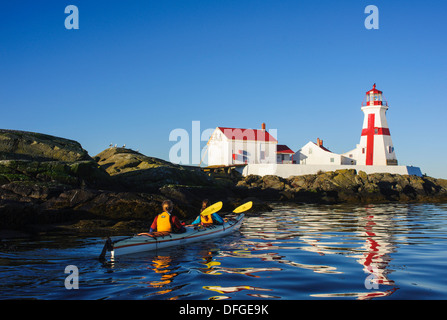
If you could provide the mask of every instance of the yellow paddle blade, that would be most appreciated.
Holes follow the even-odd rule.
[[[238,207],[234,210],[233,209],[233,213],[240,213],[248,210],[252,208],[253,202],[251,201],[248,202]]]
[[[223,203],[220,201],[208,207],[201,212],[201,215],[204,216],[212,214],[217,212],[222,209]]]

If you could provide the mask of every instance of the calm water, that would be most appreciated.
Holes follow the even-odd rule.
[[[255,216],[247,217],[240,231],[221,239],[183,247],[125,257],[103,264],[96,259],[105,243],[103,238],[50,237],[36,241],[4,241],[0,250],[0,299],[23,298],[52,299],[194,299],[198,300],[223,299],[447,299],[447,281],[445,274],[447,263],[447,205],[394,205],[340,206],[307,206],[287,207],[277,206],[275,211]],[[64,271],[67,265],[75,265],[79,271],[79,289],[66,290],[64,282],[67,275]]]

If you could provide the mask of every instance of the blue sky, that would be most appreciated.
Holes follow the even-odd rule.
[[[399,164],[419,166],[423,173],[439,178],[447,178],[445,138],[447,111],[447,66],[446,21],[447,3],[443,1],[319,1],[213,0],[113,1],[1,1],[0,9],[0,128],[40,132],[77,140],[93,156],[112,144],[126,145],[147,155],[167,159],[174,142],[169,141],[170,132],[179,127],[191,132],[192,121],[200,121],[201,129],[220,127],[260,128],[262,122],[277,130],[279,142],[296,150],[311,140],[323,139],[325,146],[337,153],[347,152],[359,143],[363,118],[360,108],[365,93],[375,82],[389,103],[387,118]],[[379,8],[379,30],[366,30],[364,8],[371,3]],[[65,7],[71,4],[79,8],[79,30],[65,30]]]

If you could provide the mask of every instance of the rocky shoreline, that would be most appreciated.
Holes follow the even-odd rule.
[[[111,235],[146,231],[151,221],[160,211],[160,203],[166,199],[171,199],[175,204],[175,210],[181,219],[188,222],[196,217],[202,200],[207,197],[211,202],[224,201],[223,212],[230,212],[245,201],[252,200],[255,204],[252,212],[271,210],[269,202],[312,203],[328,204],[339,203],[427,202],[447,202],[447,180],[424,177],[383,174],[368,174],[351,170],[341,170],[285,179],[275,176],[251,176],[243,177],[236,172],[205,172],[199,168],[178,165],[124,148],[109,148],[91,158],[78,142],[37,133],[0,129],[0,238],[56,232],[80,234]]]

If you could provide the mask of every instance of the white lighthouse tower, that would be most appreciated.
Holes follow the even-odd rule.
[[[374,84],[372,89],[366,92],[366,96],[361,109],[364,113],[364,118],[362,132],[360,141],[357,162],[358,165],[397,165],[397,161],[386,118],[386,112],[388,108],[387,102],[383,98],[382,91],[376,90],[376,84]]]

